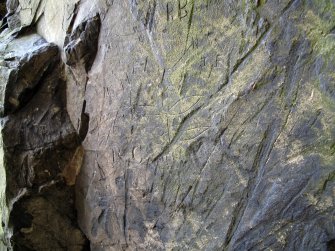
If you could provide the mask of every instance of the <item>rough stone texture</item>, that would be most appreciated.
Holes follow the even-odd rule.
[[[94,61],[97,51],[98,40],[100,29],[101,21],[99,15],[95,16],[86,20],[76,27],[74,31],[66,37],[64,46],[65,56],[65,63],[73,68],[77,65],[80,64],[84,66],[86,71],[90,70]]]
[[[49,44],[39,36],[35,34],[22,37],[3,44],[6,49],[0,57],[2,58],[4,66],[1,67],[2,76],[6,79],[2,80],[1,85],[3,89],[1,95],[1,107],[4,109],[0,112],[5,115],[12,113],[25,105],[34,94],[34,90],[40,82],[46,71],[54,64],[57,59],[58,54],[58,50],[57,46]]]
[[[5,230],[6,236],[1,236],[9,247],[9,238],[13,250],[84,250],[88,243],[86,238],[78,227],[76,213],[74,205],[74,183],[82,162],[83,153],[79,138],[66,111],[66,84],[63,65],[60,60],[59,48],[54,44],[49,43],[37,34],[23,33],[12,33],[8,30],[3,30],[0,56],[2,61],[1,96],[3,111],[2,125],[1,129],[3,158],[1,156],[1,169],[6,171],[6,198],[7,204],[2,217],[3,226]],[[3,200],[3,189],[1,189],[1,200]]]
[[[42,138],[35,133],[21,141],[13,130],[27,127],[44,113],[29,116],[20,109],[5,126],[3,135],[11,135],[9,142],[19,142],[30,149],[40,146],[42,152],[36,157],[43,165],[49,163],[48,171],[59,170],[65,178],[63,185],[42,198],[36,195],[20,200],[11,221],[29,232],[20,218],[22,210],[32,212],[37,207],[49,209],[48,198],[58,198],[68,202],[62,212],[72,211],[66,191],[75,182],[79,226],[90,241],[91,250],[335,250],[335,74],[335,4],[333,0],[205,0],[136,0],[120,1],[106,0],[56,1],[19,1],[19,6],[11,13],[20,17],[20,26],[30,27],[36,25],[38,32],[49,42],[55,42],[61,49],[65,77],[57,90],[66,92],[66,99],[59,100],[57,104],[65,114],[61,123],[52,116],[52,108],[43,103],[49,127]],[[11,161],[16,168],[7,171],[7,191],[17,194],[17,188],[42,185],[30,173],[38,174],[38,165],[19,151]],[[36,232],[23,240],[25,245],[32,245],[40,232]],[[32,100],[27,105],[28,110],[42,105]],[[48,142],[49,136],[55,150],[50,150],[41,142]],[[44,245],[57,238],[59,233],[55,231]],[[53,166],[58,160],[62,162],[60,170]],[[67,220],[58,230],[67,229]],[[9,79],[5,71],[0,79]],[[83,158],[83,162],[78,178],[79,164]],[[66,150],[58,156],[56,149]],[[35,217],[37,222],[48,216]],[[66,213],[71,222],[76,218]],[[54,160],[46,162],[45,155]]]

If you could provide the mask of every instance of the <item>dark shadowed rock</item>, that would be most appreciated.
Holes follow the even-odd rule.
[[[77,64],[84,64],[86,71],[90,70],[93,63],[96,55],[101,22],[99,14],[94,17],[84,21],[77,26],[72,33],[68,35],[65,39],[64,49],[66,58],[65,63],[73,67]]]
[[[1,94],[3,102],[1,104],[2,109],[1,113],[5,116],[23,107],[29,101],[43,80],[44,75],[50,67],[54,67],[55,61],[59,60],[58,55],[58,50],[57,46],[48,43],[42,38],[35,34],[30,35],[14,39],[3,45],[7,49],[1,53],[1,58],[4,65],[0,67],[4,78],[2,81],[1,86],[3,89]]]
[[[50,250],[51,246],[55,250],[83,250],[87,245],[87,240],[77,226],[76,212],[74,206],[74,182],[80,168],[83,154],[79,145],[79,139],[71,123],[66,111],[66,84],[57,46],[50,44],[36,34],[23,35],[9,40],[1,54],[4,64],[1,69],[9,74],[1,76],[5,78],[1,83],[3,98],[4,116],[2,123],[2,137],[4,158],[1,164],[6,168],[6,194],[9,222],[3,219],[5,231],[12,231],[11,242],[15,250]]]

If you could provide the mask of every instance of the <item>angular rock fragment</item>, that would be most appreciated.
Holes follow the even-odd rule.
[[[19,0],[7,0],[6,3],[7,13],[10,14],[14,13],[18,7],[19,5]]]
[[[30,35],[15,39],[5,44],[7,50],[1,51],[0,57],[2,61],[2,65],[0,66],[1,76],[1,99],[1,108],[0,113],[5,116],[21,108],[30,100],[34,93],[36,87],[38,87],[48,69],[52,68],[58,59],[58,50],[57,46],[48,43],[42,38],[35,34]]]
[[[65,38],[64,49],[66,57],[66,64],[73,66],[77,64],[83,64],[87,72],[91,68],[97,52],[99,35],[100,31],[101,20],[99,15],[97,15],[92,18],[86,20],[81,23]]]

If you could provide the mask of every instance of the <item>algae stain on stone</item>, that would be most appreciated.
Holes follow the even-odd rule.
[[[313,50],[319,55],[320,55],[327,61],[331,60],[332,61],[334,60],[335,46],[335,36],[334,32],[335,26],[335,5],[334,1],[324,0],[326,1],[321,1],[313,0],[309,5],[307,9],[303,18],[304,19],[302,23],[299,27],[305,33],[307,37],[311,42],[313,46]]]

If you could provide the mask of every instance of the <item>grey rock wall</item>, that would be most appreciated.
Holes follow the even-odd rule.
[[[1,100],[4,125],[2,129],[6,172],[7,204],[3,218],[10,221],[4,230],[16,250],[84,250],[88,239],[91,250],[335,250],[335,74],[335,3],[331,0],[227,0],[223,1],[209,0],[129,0],[7,1],[8,12],[2,34]],[[25,45],[22,51],[19,46],[7,46],[14,43]],[[7,58],[9,51],[17,56]],[[46,229],[46,220],[52,218]]]
[[[88,247],[88,240],[78,227],[74,199],[74,183],[82,162],[83,152],[79,138],[71,122],[66,109],[66,78],[64,72],[64,66],[60,58],[59,48],[54,44],[48,42],[30,29],[21,28],[13,31],[9,28],[2,30],[0,45],[1,74],[1,135],[2,154],[1,163],[2,175],[5,185],[1,182],[1,200],[6,192],[6,200],[1,202],[2,220],[1,239],[9,250],[83,250]]]

